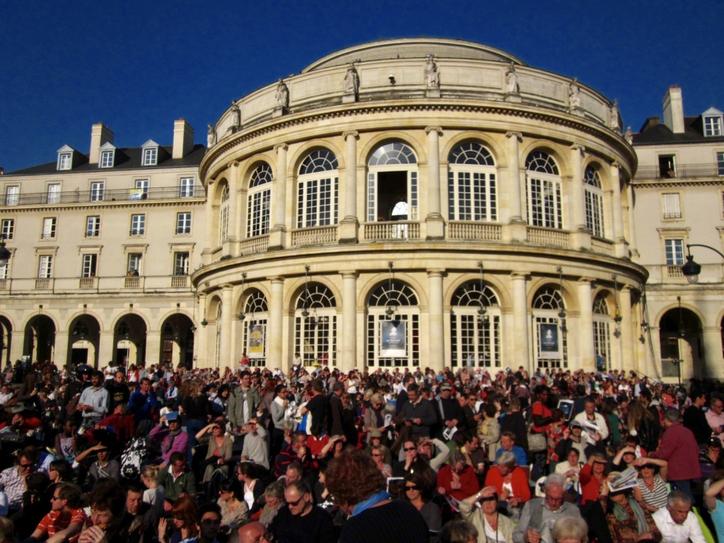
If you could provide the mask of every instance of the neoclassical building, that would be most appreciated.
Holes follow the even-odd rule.
[[[631,258],[635,251],[631,179],[638,163],[633,147],[621,134],[617,104],[581,82],[527,65],[510,54],[477,43],[440,39],[405,39],[370,43],[335,52],[310,64],[298,74],[271,84],[234,102],[208,130],[208,149],[199,166],[199,179],[206,189],[201,265],[191,276],[199,317],[195,338],[195,355],[198,366],[227,366],[247,357],[253,365],[287,369],[294,361],[352,369],[480,366],[493,369],[523,365],[530,368],[625,368],[655,375],[655,367],[639,354],[637,335],[642,319],[642,291],[648,272]]]

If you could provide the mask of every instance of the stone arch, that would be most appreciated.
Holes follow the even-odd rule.
[[[29,356],[32,361],[52,361],[55,356],[55,340],[58,327],[56,321],[51,315],[44,313],[38,313],[28,318],[23,328],[24,332],[23,355]]]
[[[287,160],[287,177],[296,179],[299,174],[299,169],[302,162],[310,152],[320,149],[325,149],[334,154],[338,164],[338,170],[345,169],[344,150],[340,147],[335,139],[327,138],[322,139],[310,140],[302,142],[295,149],[293,153]]]
[[[95,315],[89,312],[77,313],[73,318],[68,321],[68,342],[66,347],[67,351],[66,359],[69,365],[87,364],[98,369],[100,364],[105,364],[106,361],[99,360],[100,335],[103,329],[101,324],[101,320]]]
[[[507,160],[504,145],[499,144],[492,133],[484,133],[473,131],[464,131],[453,136],[440,147],[440,161],[441,165],[448,165],[449,156],[452,150],[457,146],[462,143],[473,141],[480,143],[489,150],[493,158],[496,168],[502,168],[507,164]]]

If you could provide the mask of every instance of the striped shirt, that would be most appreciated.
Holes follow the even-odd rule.
[[[659,475],[655,475],[654,480],[654,486],[652,490],[646,485],[642,479],[637,479],[637,485],[641,492],[644,502],[650,506],[654,507],[658,510],[667,505],[667,500],[669,492],[667,485]]]

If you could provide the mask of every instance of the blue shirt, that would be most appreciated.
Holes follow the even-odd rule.
[[[711,517],[713,522],[716,529],[717,537],[719,541],[724,541],[724,504],[721,499],[716,499],[716,506],[714,510],[710,512]]]
[[[514,445],[511,452],[515,455],[516,463],[519,466],[524,466],[528,465],[527,455],[524,449],[520,446]],[[495,457],[496,461],[505,450],[502,447],[497,449]]]

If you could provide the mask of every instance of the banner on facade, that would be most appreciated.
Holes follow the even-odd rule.
[[[248,349],[247,353],[250,358],[262,358],[264,354],[265,327],[261,324],[252,324],[249,328],[249,334]]]
[[[406,321],[398,320],[400,321],[381,321],[380,346],[380,357],[404,357],[407,355],[406,348]]]
[[[561,349],[558,325],[557,323],[538,323],[538,335],[539,339],[538,343],[539,349],[538,358],[553,359],[561,359]]]

